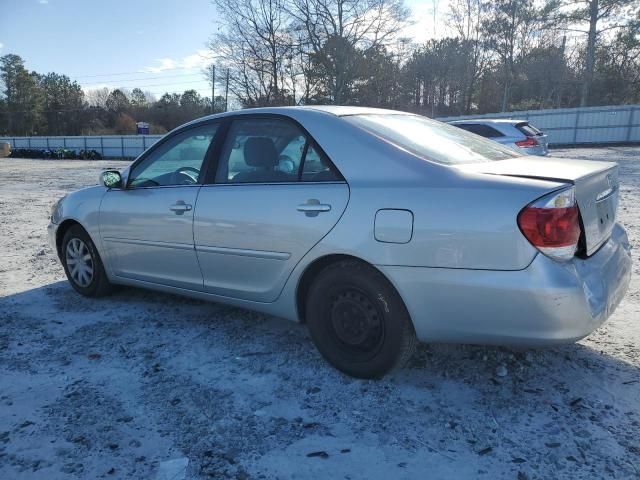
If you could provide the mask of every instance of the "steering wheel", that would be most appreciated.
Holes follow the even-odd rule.
[[[289,173],[293,173],[295,168],[295,164],[291,158],[288,155],[282,154],[280,156],[279,154],[279,159],[278,170],[282,172]]]
[[[194,167],[184,166],[177,169],[172,175],[172,183],[180,185],[188,185],[197,183],[200,172],[200,170]],[[182,177],[182,179],[179,178]]]

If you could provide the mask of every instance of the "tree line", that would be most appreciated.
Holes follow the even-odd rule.
[[[408,27],[417,28],[402,0],[215,0],[218,28],[208,44],[219,76],[209,80],[218,82],[242,108],[285,105],[344,104],[398,109],[433,116],[472,114],[512,110],[640,103],[640,4],[634,0],[451,0],[442,16],[449,35],[420,44],[405,36]],[[0,134],[31,135],[134,133],[136,120],[150,122],[154,133],[160,133],[211,111],[211,100],[190,89],[181,94],[166,93],[158,99],[138,88],[86,91],[66,76],[56,73],[40,74],[28,71],[18,55],[0,56]],[[215,97],[215,112],[227,108],[224,97]]]
[[[0,81],[3,87],[0,99],[0,135],[41,135],[45,136],[66,135],[136,134],[136,121],[150,122],[150,133],[160,134],[190,120],[211,113],[211,100],[194,90],[187,90],[182,93],[165,93],[157,100],[153,95],[138,88],[130,90],[101,88],[85,92],[77,82],[64,75],[55,73],[41,74],[26,69],[22,58],[13,54],[0,57]],[[225,102],[223,97],[216,96],[215,112],[224,111]]]
[[[219,14],[220,30],[211,39],[210,50],[220,68],[228,68],[230,72],[230,89],[245,107],[299,104],[348,104],[395,108],[433,116],[482,113],[520,109],[532,109],[630,103],[640,101],[640,3],[632,0],[451,0],[444,16],[450,35],[418,45],[403,35],[412,19],[402,0],[213,0]]]

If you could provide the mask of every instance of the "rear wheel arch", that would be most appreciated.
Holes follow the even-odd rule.
[[[330,254],[315,259],[311,264],[307,266],[300,278],[296,291],[296,307],[299,319],[301,323],[305,323],[305,318],[306,302],[309,290],[313,282],[322,271],[329,266],[339,262],[354,261],[368,266],[376,270],[384,277],[389,284],[398,294],[403,301],[402,296],[393,283],[384,273],[374,265],[367,261],[355,256],[346,254]]]

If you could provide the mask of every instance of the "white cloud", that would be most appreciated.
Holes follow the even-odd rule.
[[[211,63],[211,52],[205,49],[199,49],[194,53],[180,59],[176,59],[168,57],[159,59],[156,60],[156,65],[147,66],[142,69],[143,72],[147,72],[158,73],[169,70],[196,70],[208,65]]]
[[[4,45],[1,41],[0,44],[0,51],[4,46]]]
[[[50,2],[47,0],[38,0],[38,3],[42,5],[46,5]]]

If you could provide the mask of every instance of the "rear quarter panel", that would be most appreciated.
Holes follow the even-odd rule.
[[[313,117],[301,119],[350,184],[351,195],[347,209],[335,228],[304,258],[307,263],[322,255],[340,253],[357,256],[375,264],[451,268],[514,270],[526,268],[538,252],[524,237],[517,226],[517,215],[524,206],[541,196],[560,187],[561,183],[461,171],[454,167],[433,163],[417,157],[336,117],[319,121]],[[414,216],[413,234],[410,242],[402,244],[379,242],[374,238],[374,225],[376,212],[381,209],[399,209],[410,210]]]

